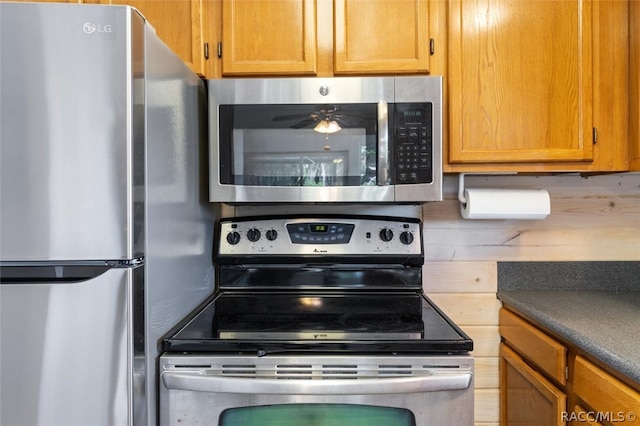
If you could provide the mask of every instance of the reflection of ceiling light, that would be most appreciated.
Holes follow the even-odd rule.
[[[314,131],[321,133],[328,134],[337,132],[341,130],[341,128],[338,123],[334,120],[324,119],[326,120],[319,121],[317,125],[315,126]]]
[[[303,307],[311,308],[315,308],[322,307],[323,303],[322,299],[321,298],[313,297],[303,297],[299,299],[300,303]]]

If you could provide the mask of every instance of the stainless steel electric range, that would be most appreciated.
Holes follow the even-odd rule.
[[[473,375],[472,340],[422,293],[424,254],[421,222],[417,219],[373,216],[297,216],[222,219],[217,226],[215,261],[218,287],[215,296],[163,342],[165,354],[160,358],[160,424],[182,424],[250,425],[253,418],[259,425],[282,424],[285,414],[296,420],[305,415],[313,424],[326,425],[365,421],[370,425],[473,424]]]

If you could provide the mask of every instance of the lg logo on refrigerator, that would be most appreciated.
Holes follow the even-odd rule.
[[[90,22],[86,22],[83,26],[83,30],[86,34],[101,33],[111,33],[112,31],[112,26],[110,25],[102,25],[98,24],[98,25],[95,24]]]

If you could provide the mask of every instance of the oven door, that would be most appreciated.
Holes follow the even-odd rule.
[[[473,359],[469,356],[298,356],[201,356],[164,354],[160,361],[160,420],[161,426],[203,424],[226,426],[276,425],[280,426],[306,424],[322,426],[335,425],[347,426],[352,425],[419,426],[448,424],[473,425]]]
[[[251,79],[211,81],[209,89],[210,96],[211,152],[210,201],[234,203],[253,202],[329,202],[394,201],[393,188],[390,184],[389,161],[389,109],[393,104],[393,78],[353,79]]]

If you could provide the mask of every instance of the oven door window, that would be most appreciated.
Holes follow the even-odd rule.
[[[304,186],[361,186],[376,185],[377,149],[377,104],[345,104],[333,105],[284,104],[280,105],[219,105],[220,183],[234,185],[299,187]]]
[[[220,417],[219,426],[298,426],[302,424],[318,426],[416,426],[415,417],[411,411],[401,408],[348,404],[284,404],[233,408],[225,410]]]

